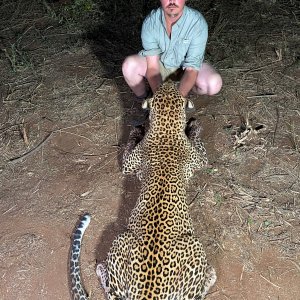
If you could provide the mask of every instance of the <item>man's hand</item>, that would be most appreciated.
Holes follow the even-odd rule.
[[[159,60],[159,56],[148,56],[146,57],[147,65],[146,77],[149,83],[151,89],[153,93],[154,94],[162,83],[162,78],[160,73]]]
[[[189,67],[187,67],[184,71],[184,73],[179,85],[179,90],[183,97],[187,97],[188,95],[188,94],[194,86],[195,84],[198,72],[197,70]]]

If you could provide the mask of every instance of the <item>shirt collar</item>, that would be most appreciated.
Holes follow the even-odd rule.
[[[176,27],[180,27],[184,21],[187,11],[187,9],[186,4],[183,9],[183,12],[181,16],[177,22],[172,26]],[[165,20],[164,13],[161,7],[160,6],[161,15],[161,19],[164,26],[166,29],[166,22]]]
[[[186,6],[184,6],[183,11],[183,12],[180,18],[174,25],[178,26],[179,28],[181,26],[184,21],[186,13]]]

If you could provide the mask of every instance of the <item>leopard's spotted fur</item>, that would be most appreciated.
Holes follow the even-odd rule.
[[[195,121],[191,123],[185,133],[186,125],[185,108],[187,104],[187,100],[183,98],[175,87],[173,83],[167,82],[156,92],[153,98],[145,102],[144,107],[148,105],[150,122],[148,131],[144,137],[142,128],[136,128],[132,131],[124,154],[123,165],[123,174],[136,173],[141,181],[142,187],[137,203],[130,217],[127,231],[119,236],[114,242],[105,263],[98,265],[97,271],[109,299],[150,299],[165,300],[203,299],[208,290],[214,283],[216,278],[214,269],[207,264],[206,255],[198,238],[194,236],[194,231],[186,200],[186,187],[189,179],[195,169],[200,167],[207,163],[205,150],[199,138],[200,128]]]
[[[123,159],[123,174],[136,173],[141,181],[141,191],[136,205],[130,217],[127,231],[117,237],[110,250],[106,262],[97,265],[97,273],[100,278],[108,299],[131,300],[144,300],[148,299],[161,300],[168,300],[203,299],[210,287],[214,284],[216,277],[214,269],[208,265],[205,253],[198,238],[194,236],[194,231],[186,200],[186,189],[188,181],[194,170],[201,167],[207,163],[205,150],[199,138],[200,128],[197,123],[193,121],[186,129],[186,121],[185,108],[188,103],[180,94],[172,83],[167,82],[156,92],[153,98],[145,102],[144,107],[148,106],[150,114],[149,129],[145,135],[142,127],[132,129]],[[78,278],[78,287],[81,282]]]
[[[69,262],[70,274],[71,291],[73,300],[86,300],[88,297],[86,291],[85,291],[81,281],[80,272],[79,259],[81,250],[82,240],[84,233],[90,222],[91,218],[89,214],[84,214],[81,218],[73,234],[72,238],[72,242]]]

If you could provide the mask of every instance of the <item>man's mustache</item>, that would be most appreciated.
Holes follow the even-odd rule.
[[[166,7],[168,8],[172,8],[174,7],[178,8],[179,7],[175,4],[170,4]]]

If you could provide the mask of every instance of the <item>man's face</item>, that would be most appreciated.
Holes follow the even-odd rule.
[[[162,8],[165,14],[166,14],[170,17],[174,18],[181,14],[183,10],[186,0],[160,0]]]

